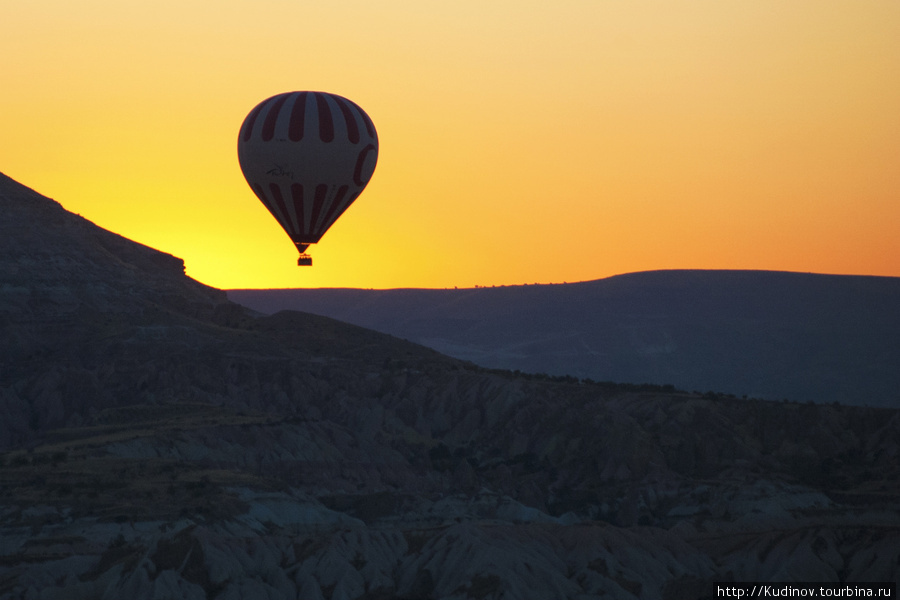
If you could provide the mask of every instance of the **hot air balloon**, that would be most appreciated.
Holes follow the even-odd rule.
[[[285,231],[300,253],[297,265],[312,265],[312,258],[305,253],[309,245],[317,243],[329,228],[360,194],[371,178],[377,162],[378,146],[377,134],[371,119],[359,106],[343,97],[325,92],[300,91],[278,94],[261,102],[246,117],[241,127],[238,142],[238,156],[240,165],[248,184]]]

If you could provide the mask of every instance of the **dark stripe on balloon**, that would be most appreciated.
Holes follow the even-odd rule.
[[[315,93],[317,103],[319,122],[319,135],[322,142],[328,143],[333,141],[334,137],[334,126],[332,114],[325,95],[321,93]]]
[[[343,211],[342,202],[349,188],[347,185],[342,185],[338,190],[335,197],[331,203],[325,216],[321,223],[316,225],[316,231],[323,235],[324,233]],[[315,219],[313,222],[316,223]]]
[[[308,232],[310,227],[305,223],[304,200],[304,192],[303,185],[298,183],[293,183],[290,188],[295,214],[297,216],[299,233],[303,234]]]
[[[258,104],[251,112],[245,120],[243,134],[243,141],[249,141],[252,135],[252,132],[255,122],[264,106],[268,103],[268,99]]]
[[[293,141],[300,141],[304,137],[305,129],[305,111],[308,92],[299,92],[296,96],[290,117],[289,132],[289,138]]]
[[[345,196],[342,203],[336,203],[336,208],[332,210],[328,221],[325,221],[324,229],[328,229],[346,210],[359,196],[363,190],[361,189],[356,189],[356,191]]]
[[[332,96],[338,105],[343,115],[346,124],[348,139],[352,144],[357,144],[360,139],[360,135],[358,125],[355,116],[345,100],[343,98],[336,96]]]
[[[271,213],[279,224],[287,231],[289,230],[289,224],[284,214],[279,212],[277,206],[274,206],[273,204],[266,194],[261,184],[256,183],[251,185],[256,194],[270,213]]]
[[[315,234],[319,232],[318,221],[327,193],[328,187],[326,184],[320,184],[316,186],[309,231],[311,234]]]
[[[262,133],[262,141],[268,141],[272,140],[274,136],[276,123],[280,111],[290,94],[280,94],[277,98],[266,116],[263,126]]]
[[[269,201],[262,186],[258,182],[251,185],[253,189],[259,198],[268,209]]]
[[[368,115],[358,106],[356,107],[363,119],[364,124],[366,128],[368,134],[370,138],[377,139],[376,132],[374,125]]]
[[[357,158],[353,175],[353,181],[358,186],[364,186],[368,182],[362,180],[362,170],[367,157],[370,151],[376,150],[374,144],[369,144],[361,150]]]
[[[275,183],[271,183],[269,187],[275,205],[284,217],[283,227],[292,239],[298,233],[295,226],[290,221],[290,217],[279,185]]]

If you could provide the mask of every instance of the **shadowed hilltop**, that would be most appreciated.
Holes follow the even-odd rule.
[[[656,385],[554,381],[479,367],[395,337],[316,315],[289,311],[260,316],[186,276],[178,259],[99,228],[0,174],[0,465],[0,598],[345,598],[366,600],[460,598],[684,598],[710,594],[712,581],[896,581],[900,576],[900,412],[896,409],[734,399],[676,391]]]
[[[393,290],[324,289],[228,290],[228,298],[266,314],[288,309],[311,312],[398,336],[483,366],[605,381],[670,384],[680,389],[723,392],[769,399],[900,407],[900,278],[825,275],[756,271],[675,271],[635,273],[575,284],[512,286],[458,290],[397,289]]]

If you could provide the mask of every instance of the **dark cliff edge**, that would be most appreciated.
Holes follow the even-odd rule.
[[[105,231],[29,189],[0,175],[0,537],[0,598],[466,598],[680,598],[713,595],[712,581],[895,581],[900,575],[900,410],[731,398],[652,384],[592,383],[572,377],[538,377],[485,369],[399,338],[313,314],[286,311],[265,316],[228,301],[224,294],[186,277],[181,260]]]

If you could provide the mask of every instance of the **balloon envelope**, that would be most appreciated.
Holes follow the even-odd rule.
[[[343,97],[331,93],[302,91],[278,94],[261,102],[245,118],[238,138],[238,156],[241,168],[249,185],[286,232],[302,254],[308,245],[318,242],[327,230],[360,194],[371,178],[377,161],[378,143],[376,131],[371,120],[359,106]]]

